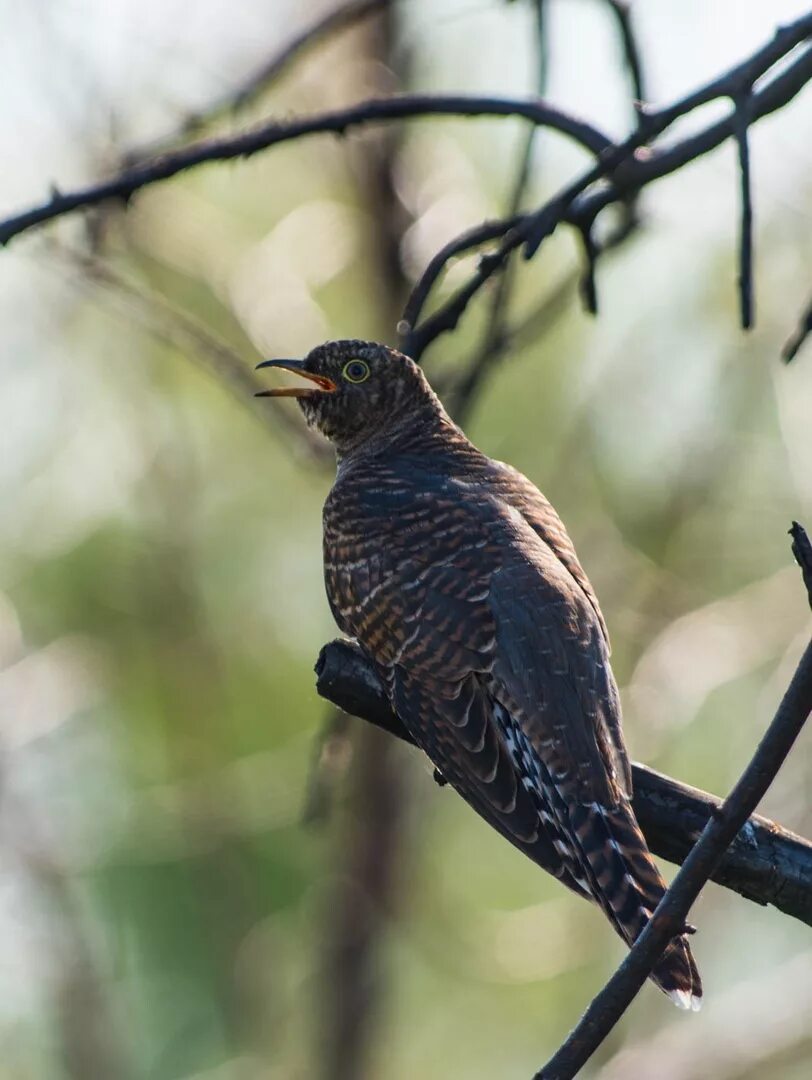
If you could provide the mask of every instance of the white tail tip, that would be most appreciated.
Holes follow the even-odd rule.
[[[668,992],[668,996],[680,1009],[698,1012],[701,1008],[701,997],[693,995],[688,990],[674,990]]]

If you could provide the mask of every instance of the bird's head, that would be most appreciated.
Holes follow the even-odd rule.
[[[381,344],[354,340],[339,340],[325,343],[315,348],[303,359],[278,359],[263,361],[258,368],[273,367],[289,371],[306,380],[303,384],[261,391],[256,396],[295,397],[308,423],[332,441],[340,452],[345,452],[400,427],[408,417],[428,411],[445,415],[439,402],[418,365],[408,357]]]

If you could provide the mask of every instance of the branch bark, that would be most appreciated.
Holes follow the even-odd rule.
[[[801,317],[796,329],[786,342],[782,350],[782,358],[787,363],[791,362],[795,357],[806,339],[812,332],[812,300]]]
[[[812,926],[812,844],[763,817],[751,817],[712,873],[712,880],[760,904],[769,905]],[[683,863],[705,826],[722,807],[720,799],[635,763],[633,767],[634,809],[652,852],[675,863]],[[409,743],[415,743],[391,709],[384,688],[369,660],[355,644],[340,639],[323,646],[316,665],[318,694],[345,710]]]
[[[0,246],[4,246],[16,236],[46,222],[111,199],[118,199],[126,204],[137,191],[206,163],[247,157],[278,144],[318,133],[345,134],[348,129],[371,123],[428,116],[493,117],[519,117],[539,126],[551,128],[570,138],[594,155],[599,155],[613,145],[606,135],[587,122],[540,101],[461,95],[405,94],[386,98],[376,98],[345,108],[287,122],[273,120],[236,135],[200,141],[125,169],[107,180],[65,194],[54,186],[49,200],[0,222]]]

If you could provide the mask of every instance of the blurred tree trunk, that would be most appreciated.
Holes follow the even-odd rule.
[[[335,873],[324,911],[325,974],[321,985],[322,1071],[325,1080],[360,1080],[377,1074],[373,1064],[375,1035],[385,1000],[385,978],[380,966],[380,943],[385,921],[397,907],[398,881],[403,875],[405,786],[403,748],[369,725],[346,717],[337,727],[353,748],[347,783],[347,796],[335,848]],[[401,269],[400,249],[406,214],[394,191],[393,172],[400,141],[399,129],[389,128],[364,141],[354,163],[371,227],[372,268],[369,285],[379,317],[379,340],[394,342],[396,325],[407,293],[407,282]],[[402,60],[395,71],[394,59],[397,42],[397,16],[390,7],[358,31],[355,55],[367,70],[377,68],[401,89],[406,80]]]

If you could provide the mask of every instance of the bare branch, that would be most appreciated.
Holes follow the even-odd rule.
[[[812,607],[812,544],[805,530],[797,521],[793,521],[789,533],[792,538],[792,552],[801,569],[804,583],[808,593],[810,607]]]
[[[812,844],[762,817],[753,817],[713,872],[712,880],[758,903],[770,905],[812,926]],[[722,805],[721,800],[635,763],[633,767],[634,809],[652,851],[673,862],[683,863],[705,825]],[[373,667],[357,645],[339,639],[323,647],[316,666],[318,694],[347,711],[413,745],[414,740],[391,709],[386,693]]]
[[[598,252],[598,248],[593,235],[593,224],[586,224],[579,230],[584,260],[584,270],[581,278],[580,289],[585,308],[591,314],[595,315],[598,311],[598,305],[595,275],[595,270]]]
[[[398,325],[398,332],[403,335],[408,334],[411,327],[415,326],[422,312],[431,290],[451,260],[469,252],[492,240],[503,237],[515,226],[524,220],[525,215],[517,215],[513,218],[487,221],[466,231],[444,246],[433,256],[407,300],[401,321]]]
[[[637,39],[632,17],[631,6],[626,0],[606,0],[615,20],[624,55],[624,59],[629,73],[634,101],[638,105],[646,101],[646,93],[642,62],[642,55]]]
[[[742,329],[751,329],[753,324],[752,251],[753,247],[752,234],[753,225],[752,217],[751,177],[748,130],[749,93],[734,99],[734,133],[738,149],[741,178],[741,220],[740,243],[740,265],[739,282],[741,321]]]
[[[534,255],[543,241],[564,221],[582,230],[607,206],[622,199],[705,154],[736,133],[736,113],[664,149],[647,148],[644,154],[635,153],[645,144],[657,137],[679,118],[711,101],[724,98],[738,100],[748,92],[750,124],[788,103],[812,77],[812,48],[806,48],[765,85],[753,89],[775,65],[812,36],[812,13],[778,30],[772,40],[745,61],[677,102],[660,110],[641,109],[639,128],[625,140],[604,151],[596,164],[541,208],[510,223],[497,250],[482,256],[476,272],[431,316],[407,334],[405,349],[417,359],[438,335],[456,327],[468,304],[488,279],[501,268],[513,252],[523,245],[526,259]],[[421,279],[414,288],[421,295],[426,291]],[[606,176],[611,178],[608,183],[598,184]],[[441,270],[433,266],[435,279]]]
[[[574,1077],[618,1022],[653,969],[669,942],[683,931],[690,908],[774,779],[812,710],[812,645],[810,641],[775,716],[746,769],[723,804],[715,811],[644,929],[619,968],[592,1002],[582,1018],[553,1057],[536,1075],[534,1080],[569,1080]],[[793,550],[807,556],[808,538],[800,525],[793,523]]]
[[[51,220],[110,199],[126,202],[139,190],[206,163],[247,157],[273,146],[310,135],[328,133],[343,135],[351,128],[372,123],[429,116],[490,117],[520,117],[536,125],[551,128],[568,137],[595,155],[599,155],[613,144],[604,134],[588,123],[543,102],[494,97],[455,95],[404,94],[380,99],[371,99],[353,106],[287,122],[273,120],[237,134],[198,142],[125,169],[109,179],[69,193],[53,188],[49,200],[0,222],[0,246],[21,233]]]
[[[617,185],[617,176],[613,177],[613,182],[578,199],[573,209],[576,217],[588,210],[596,215],[607,206],[617,201],[624,191],[637,190],[677,170],[715,149],[735,133],[735,115],[731,115],[694,134],[664,149],[649,151],[635,158],[624,171],[622,187]],[[812,48],[803,48],[795,59],[784,66],[779,74],[753,92],[750,97],[749,120],[751,124],[788,104],[812,78]],[[722,84],[722,89],[708,98],[694,95],[661,112],[645,112],[647,131],[650,118],[656,117],[655,135],[660,133],[675,120],[710,100],[735,96],[743,91],[737,88],[747,85],[741,70],[749,71],[746,63],[711,85],[716,89]],[[812,13],[798,22],[805,24],[804,39],[812,34]],[[786,51],[773,64],[796,48],[801,43],[791,36]],[[757,65],[753,86],[766,73]],[[776,35],[775,41],[783,34],[799,24],[793,24]],[[689,103],[684,112],[674,111],[684,106]],[[639,133],[632,141],[640,138]]]
[[[812,332],[812,300],[803,315],[796,330],[787,341],[784,346],[782,352],[782,359],[787,363],[791,362],[795,357],[806,339]]]

